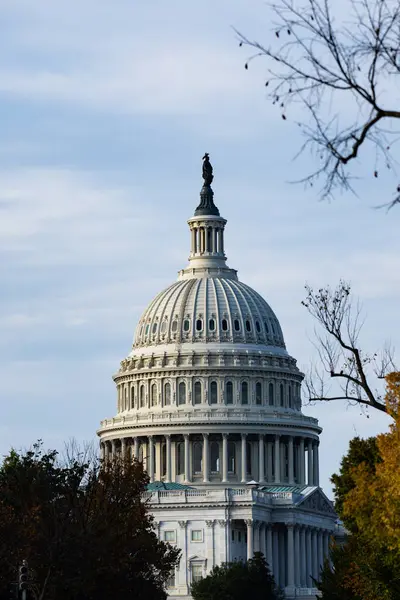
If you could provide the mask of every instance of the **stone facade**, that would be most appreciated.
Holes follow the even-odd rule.
[[[292,357],[287,353],[280,324],[272,310],[259,294],[238,280],[237,272],[227,266],[224,248],[225,219],[212,214],[196,216],[188,221],[191,234],[189,265],[179,273],[178,281],[156,296],[140,319],[131,351],[114,377],[117,389],[117,415],[102,422],[98,432],[103,458],[120,455],[142,460],[152,482],[147,493],[160,538],[177,545],[183,550],[179,568],[171,577],[169,588],[171,598],[190,598],[190,584],[222,562],[250,558],[256,550],[264,553],[280,586],[285,589],[287,597],[315,597],[311,577],[316,577],[328,549],[329,540],[337,531],[337,518],[330,502],[319,487],[319,428],[317,420],[302,414],[300,391],[303,376]]]

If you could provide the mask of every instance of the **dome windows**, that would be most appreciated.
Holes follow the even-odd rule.
[[[202,386],[200,381],[196,381],[194,385],[194,404],[196,405],[201,404],[202,398]]]
[[[190,330],[190,321],[189,319],[185,319],[183,324],[183,328],[184,332],[189,332]]]
[[[209,330],[213,332],[214,330],[215,332],[215,321],[212,317],[209,321]]]
[[[262,386],[260,382],[257,382],[256,385],[255,393],[256,399],[256,405],[261,405],[262,403]]]
[[[154,382],[151,387],[151,406],[153,407],[157,405],[157,386]]]
[[[178,326],[178,321],[175,319],[172,323],[171,329],[172,333],[176,333]]]
[[[178,392],[178,403],[179,405],[183,405],[186,404],[186,386],[185,382],[181,382],[179,383]]]
[[[171,403],[171,385],[168,381],[165,385],[164,390],[164,404],[165,406],[169,406]]]
[[[217,404],[218,402],[218,391],[217,382],[213,381],[210,386],[210,404]]]
[[[156,323],[154,323],[152,327],[152,334],[156,334],[157,330],[157,328],[158,324]]]
[[[228,331],[228,323],[227,319],[223,318],[221,323],[222,329],[222,331]]]
[[[235,319],[234,320],[234,328],[236,332],[239,332],[240,330],[240,322],[237,318]]]
[[[248,383],[246,382],[242,382],[241,387],[241,400],[243,405],[247,405],[248,403]]]
[[[145,335],[147,336],[149,332],[150,326],[150,324],[147,324],[145,330]]]
[[[233,383],[230,381],[229,380],[226,384],[226,404],[233,404]]]
[[[257,332],[260,333],[261,331],[261,327],[259,321],[255,321],[257,322],[255,323]]]
[[[167,322],[165,321],[163,321],[161,325],[161,326],[160,330],[162,334],[165,334],[167,327]]]
[[[247,332],[251,332],[251,325],[250,320],[246,319],[245,324]]]
[[[196,331],[201,332],[203,328],[203,322],[200,318],[196,320]]]
[[[264,323],[265,332],[268,336],[269,334],[269,328],[268,323],[266,320]]]
[[[270,382],[268,388],[268,402],[270,406],[273,406],[274,404],[274,386],[272,382]]]

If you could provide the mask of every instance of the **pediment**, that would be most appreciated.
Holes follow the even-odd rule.
[[[329,515],[333,517],[337,517],[337,514],[334,509],[331,503],[327,497],[320,488],[315,488],[317,489],[311,490],[305,495],[302,500],[300,500],[297,506],[305,509],[322,513]]]

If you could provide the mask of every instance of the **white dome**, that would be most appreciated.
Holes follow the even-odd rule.
[[[203,277],[188,278],[175,282],[156,296],[142,315],[137,328],[134,343],[135,350],[141,347],[180,343],[181,344],[198,342],[209,343],[217,342],[244,343],[273,347],[285,348],[282,331],[274,312],[262,297],[250,287],[232,277],[209,277],[203,271]]]

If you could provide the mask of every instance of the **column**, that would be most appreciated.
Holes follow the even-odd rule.
[[[171,482],[171,436],[172,435],[169,434],[165,435],[165,440],[166,446],[165,444],[166,458],[166,469],[165,480],[167,483]]]
[[[246,474],[247,466],[247,462],[246,449],[247,451],[246,442],[247,434],[242,432],[241,437],[241,481],[242,483],[246,483],[247,479],[247,472]]]
[[[260,522],[256,520],[256,521],[253,522],[253,548],[254,552],[259,552],[260,550]]]
[[[104,462],[105,456],[105,444],[104,442],[100,442],[100,460]]]
[[[299,585],[302,587],[307,587],[307,570],[306,547],[306,528],[302,525],[300,528],[300,564],[299,562],[300,574]]]
[[[188,573],[187,562],[188,554],[187,549],[188,551],[187,544],[187,521],[179,521],[180,531],[181,533],[180,538],[180,542],[178,547],[182,549],[182,553],[183,559],[179,566],[179,572],[180,578],[182,571],[184,574],[183,579],[177,583],[188,586]]]
[[[109,442],[107,441],[104,442],[105,454],[105,460],[107,463],[110,459],[110,449]]]
[[[228,434],[223,432],[222,437],[222,483],[227,483],[228,481]]]
[[[324,548],[324,558],[329,558],[329,549],[330,533],[329,531],[325,531],[324,534],[323,544]]]
[[[214,528],[215,520],[206,520],[206,550],[207,562],[208,570],[210,570],[214,567],[215,563],[215,555],[214,532]]]
[[[203,483],[209,483],[209,434],[207,433],[203,433]]]
[[[122,460],[125,460],[126,456],[126,452],[127,442],[126,438],[121,438],[121,456]]]
[[[247,520],[245,521],[247,528],[247,560],[253,558],[254,551],[253,542],[253,521],[251,520]]]
[[[295,573],[294,582],[296,587],[299,587],[301,583],[300,581],[301,575],[301,565],[300,542],[300,526],[296,524],[294,528],[294,543],[295,569]]]
[[[314,579],[318,579],[318,556],[317,535],[317,530],[313,528],[312,533],[312,571]],[[315,587],[315,584],[313,582],[312,587]]]
[[[305,483],[305,459],[304,438],[300,438],[299,462],[299,483],[302,485],[306,484]]]
[[[116,442],[116,441],[114,438],[112,441],[111,439],[111,453],[112,455],[111,457],[114,461],[117,457]]]
[[[312,440],[308,440],[307,449],[308,469],[308,479],[307,483],[310,487],[314,484],[313,481],[313,463],[312,444]]]
[[[266,558],[266,524],[262,522],[261,521],[259,528],[259,550]]]
[[[195,252],[195,240],[196,236],[195,229],[192,229],[191,232],[191,253],[194,254]]]
[[[306,544],[307,548],[306,553],[307,554],[306,559],[306,587],[311,588],[313,583],[311,578],[313,574],[312,567],[312,555],[311,532],[311,528],[307,526],[306,531]]]
[[[319,486],[319,444],[318,442],[314,442],[313,447],[313,481],[315,486]]]
[[[274,467],[275,473],[275,483],[279,483],[281,478],[280,471],[280,437],[279,435],[275,435],[275,442],[274,453],[275,463]]]
[[[294,587],[294,531],[294,527],[293,523],[286,523],[287,531],[287,581],[288,587]]]
[[[272,539],[272,527],[269,523],[266,527],[266,556],[267,562],[271,571],[274,572],[273,554]]]
[[[189,446],[189,434],[184,434],[184,479],[185,483],[189,483],[190,481],[190,467]]]
[[[319,576],[324,563],[324,541],[323,539],[324,533],[322,529],[318,529],[318,543],[317,541],[318,548],[318,562],[319,566],[318,571],[318,576]]]
[[[151,436],[148,436],[148,474],[150,479],[150,483],[154,481],[154,445],[153,436],[149,435]]]
[[[289,436],[288,443],[288,481],[289,485],[294,485],[294,455],[293,436]]]
[[[272,472],[272,459],[273,443],[271,442],[267,442],[267,479],[268,483],[273,481]]]
[[[133,456],[135,460],[138,460],[139,458],[139,439],[137,436],[133,438]]]
[[[264,460],[265,456],[264,443],[264,434],[259,434],[259,483],[261,484],[265,483],[265,464]]]
[[[280,570],[279,547],[279,531],[276,529],[274,529],[273,534],[273,571],[275,580],[279,586],[281,585],[280,574]]]

